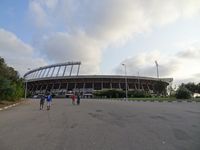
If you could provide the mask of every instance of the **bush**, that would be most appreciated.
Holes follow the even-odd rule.
[[[128,93],[129,97],[134,98],[149,98],[153,96],[149,95],[151,94],[145,91],[137,90],[133,90],[135,91],[129,91]]]
[[[93,93],[95,96],[95,97],[101,98],[99,97],[103,98],[101,97],[112,98],[122,98],[126,97],[126,95],[125,91],[121,90],[117,90],[113,89],[112,90],[108,89],[108,90],[97,91]],[[148,93],[149,92],[138,90],[134,90],[136,91],[128,91],[128,97],[131,98],[147,98],[152,96]]]
[[[116,90],[112,89],[114,90],[107,90],[97,91],[93,93],[95,96],[96,97],[100,97],[103,98],[101,97],[114,98],[120,98],[125,97],[125,92],[121,90]]]
[[[191,93],[186,87],[182,86],[180,86],[176,92],[176,98],[179,99],[187,99],[191,98]]]

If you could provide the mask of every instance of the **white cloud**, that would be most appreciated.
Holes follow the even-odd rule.
[[[100,43],[99,43],[93,39],[91,39],[84,34],[83,32],[79,32],[78,34],[72,35],[65,33],[56,33],[50,36],[44,38],[43,44],[42,46],[44,50],[48,54],[48,58],[53,61],[58,62],[77,61],[81,61],[82,63],[80,73],[84,74],[93,73],[99,72],[99,68],[101,59],[100,48]]]
[[[162,26],[174,22],[180,18],[187,18],[199,13],[200,7],[200,1],[194,0],[169,0],[167,1],[155,0],[100,0],[57,0],[32,0],[30,3],[30,8],[32,16],[38,26],[48,28],[50,23],[50,29],[52,34],[46,34],[41,48],[48,58],[56,62],[72,60],[79,60],[88,65],[86,68],[82,68],[82,71],[88,73],[94,73],[99,71],[99,67],[102,57],[101,59],[102,50],[106,49],[109,46],[121,45],[131,39],[136,35],[140,33],[150,31],[153,27]],[[134,61],[130,60],[131,64],[137,64],[147,71],[142,74],[149,74],[154,67],[149,65],[150,59],[153,64],[155,59],[162,59],[151,52],[152,57],[147,54],[140,54]],[[161,55],[161,57],[169,61],[163,62],[164,66],[163,75],[170,75],[172,69],[166,66],[173,66],[174,72],[182,63],[176,60],[176,58],[168,58]],[[141,67],[133,66],[139,69]],[[63,34],[59,32],[64,31]],[[146,69],[150,67],[150,70]]]
[[[159,71],[160,77],[170,77],[174,78],[175,82],[175,83],[188,82],[198,82],[200,81],[200,77],[198,76],[200,72],[199,70],[200,62],[199,58],[200,56],[200,48],[195,47],[197,48],[190,49],[192,48],[186,48],[186,49],[179,52],[175,55],[174,56],[166,55],[165,53],[161,53],[158,51],[145,52],[145,53],[138,54],[130,58],[123,61],[116,67],[114,71],[118,74],[123,74],[124,72],[122,67],[120,64],[124,63],[127,67],[127,71],[129,75],[137,75],[137,71],[138,73],[139,71],[141,76],[149,76],[156,77],[156,69],[155,60],[157,60],[159,65]]]
[[[34,23],[37,27],[42,28],[49,26],[50,24],[48,20],[48,17],[45,11],[41,6],[39,2],[35,1],[30,1],[29,8],[31,18],[34,20]]]
[[[180,62],[174,58],[171,58],[167,56],[163,55],[158,51],[153,51],[149,52],[144,52],[136,55],[128,59],[123,60],[114,71],[118,74],[123,74],[123,68],[119,65],[125,63],[127,67],[127,73],[131,75],[137,75],[138,71],[141,76],[149,76],[156,77],[156,68],[155,61],[157,61],[159,65],[159,71],[160,76],[168,77],[169,76],[173,73],[177,71],[178,68],[180,68]]]
[[[29,45],[20,40],[17,36],[12,33],[1,28],[0,29],[0,56],[4,58],[7,64],[13,67],[18,71],[22,77],[24,73],[27,72],[27,68],[33,68],[41,66],[46,64],[46,63],[42,58],[38,58],[34,56],[34,49]]]
[[[182,58],[189,59],[198,59],[200,62],[199,57],[200,59],[200,47],[194,47],[192,46],[190,47],[185,50],[178,53],[177,56]]]

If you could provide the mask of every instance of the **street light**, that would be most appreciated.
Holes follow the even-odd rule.
[[[155,61],[157,72],[157,78],[159,78],[159,72],[158,67],[158,63],[159,62]]]
[[[27,81],[26,76],[24,77],[25,81],[25,100],[27,97]],[[30,68],[27,68],[27,70],[30,70]]]
[[[122,64],[123,67],[124,65],[125,71],[125,81],[126,93],[126,100],[128,100],[127,85],[127,75],[126,68],[126,64]]]
[[[139,75],[139,71],[138,73],[138,90],[140,90],[140,86]]]

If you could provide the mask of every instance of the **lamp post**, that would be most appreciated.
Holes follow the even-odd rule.
[[[27,97],[27,81],[26,77],[24,77],[25,81],[25,100]],[[27,68],[27,70],[30,70],[30,68]]]
[[[155,61],[157,72],[157,78],[159,78],[159,72],[158,67],[158,63],[159,62]]]
[[[125,71],[125,81],[126,93],[126,100],[128,100],[127,85],[127,75],[126,68],[126,64],[122,64],[123,67],[124,65]]]
[[[138,90],[140,90],[140,86],[139,75],[139,71],[138,73]]]
[[[27,96],[27,81],[25,77],[25,100]]]

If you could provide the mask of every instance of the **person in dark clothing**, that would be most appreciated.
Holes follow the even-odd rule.
[[[81,104],[80,103],[80,95],[78,93],[77,100],[77,105]]]
[[[40,110],[42,110],[44,105],[45,100],[45,96],[43,95],[41,95],[40,100]]]

